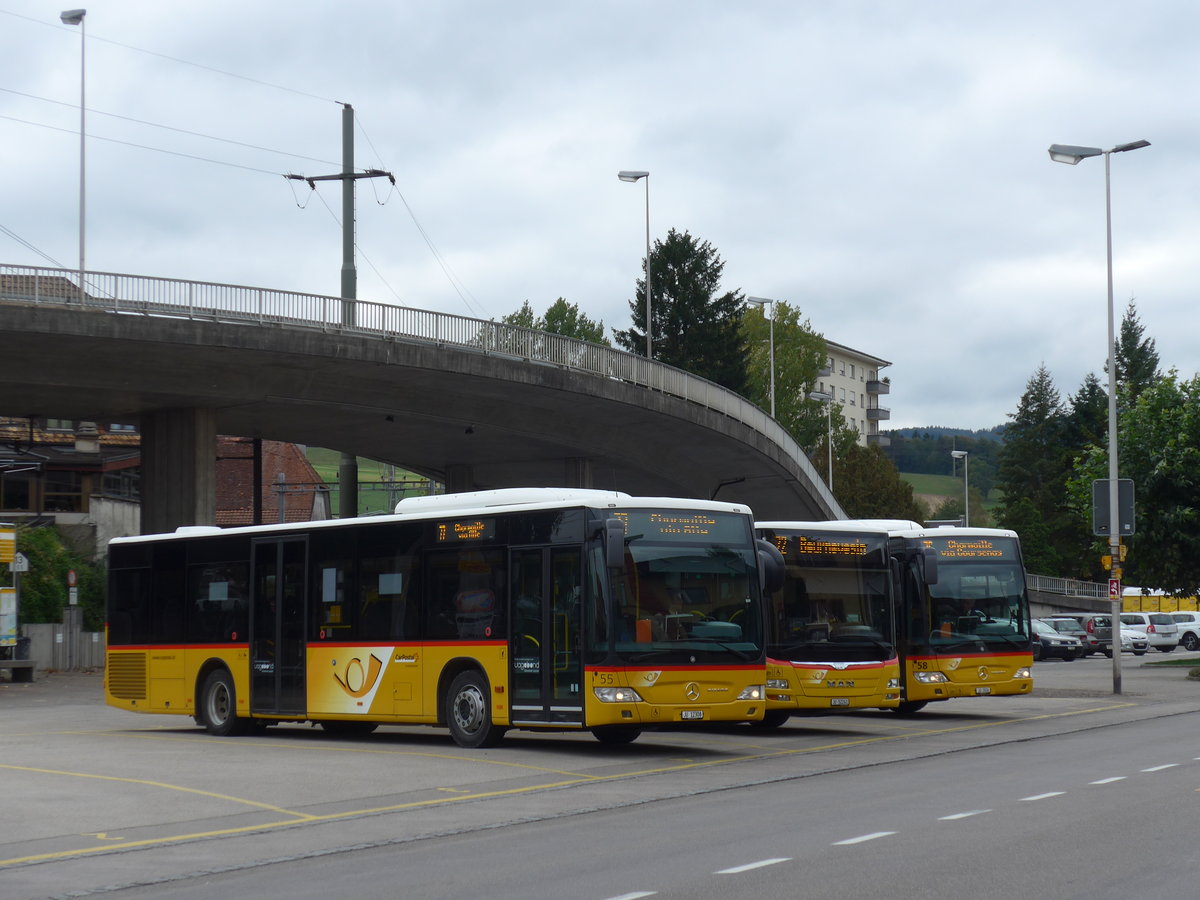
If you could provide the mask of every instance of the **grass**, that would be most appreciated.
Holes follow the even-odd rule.
[[[1172,658],[1151,662],[1144,662],[1143,666],[1166,667],[1195,667],[1200,666],[1200,658],[1196,657],[1176,657],[1172,653]]]
[[[398,468],[392,476],[389,465],[373,460],[358,457],[358,470],[359,492],[358,515],[366,515],[392,512],[393,500],[412,495],[422,495],[428,492],[428,483],[423,477]],[[335,516],[339,510],[340,494],[338,486],[341,452],[324,448],[308,447],[305,454],[321,479],[330,485],[330,504]],[[394,478],[395,484],[388,484]]]

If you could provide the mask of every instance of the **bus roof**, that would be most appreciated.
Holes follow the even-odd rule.
[[[755,528],[780,530],[787,529],[802,529],[810,531],[832,532],[871,533],[886,535],[898,531],[922,528],[918,523],[907,520],[861,519],[855,520],[789,521],[757,521]]]
[[[729,512],[750,515],[751,509],[745,504],[687,498],[639,497],[616,491],[558,488],[510,488],[406,499],[397,503],[396,513],[345,519],[334,519],[221,528],[214,526],[182,526],[174,532],[113,538],[109,543],[116,544],[155,540],[184,539],[202,536],[264,534],[302,530],[346,527],[352,525],[422,521],[446,515],[460,516],[487,515],[505,511],[528,511],[577,507],[604,509],[629,509],[652,508]]]

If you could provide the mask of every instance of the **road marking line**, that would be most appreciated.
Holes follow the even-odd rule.
[[[876,839],[895,834],[895,831],[883,831],[864,835],[832,843],[833,846],[850,845],[856,844]]]
[[[992,811],[989,809],[981,809],[953,814],[945,816],[939,817],[939,821],[949,821],[963,819],[981,814],[982,814]]]
[[[1022,798],[1018,802],[1036,801],[1062,795],[1066,792],[1060,791],[1054,791]]]
[[[1178,766],[1180,764],[1165,764],[1157,766],[1141,769],[1140,771],[1144,773],[1152,773]]]
[[[1116,776],[1090,782],[1091,785],[1102,785],[1117,782],[1123,780],[1125,780],[1126,776]]]
[[[653,896],[658,892],[652,891],[646,891],[642,892],[633,892],[606,899],[609,900],[641,900],[639,899]]]
[[[791,858],[772,858],[735,867],[719,870],[713,874],[738,874],[747,871],[784,862],[791,861]]]

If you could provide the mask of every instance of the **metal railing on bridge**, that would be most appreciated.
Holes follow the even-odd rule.
[[[1031,590],[1043,593],[1056,594],[1073,597],[1083,597],[1095,599],[1108,599],[1108,585],[1103,583],[1080,581],[1072,579],[1035,575],[1026,573],[1027,587]]]
[[[413,340],[564,368],[634,384],[691,402],[723,414],[758,431],[802,464],[812,467],[802,449],[782,426],[749,400],[710,381],[645,357],[568,337],[485,320],[373,302],[263,288],[103,272],[86,271],[81,291],[78,270],[0,264],[0,298],[60,306],[77,305],[118,314],[176,317],[205,321],[307,329],[378,337],[389,340]],[[818,477],[812,477],[812,487],[831,505],[837,504]]]

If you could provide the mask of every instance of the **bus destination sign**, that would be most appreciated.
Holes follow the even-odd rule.
[[[472,519],[441,522],[436,522],[436,539],[438,543],[449,543],[486,540],[495,538],[495,519]]]
[[[1016,560],[1015,542],[1007,538],[971,537],[969,538],[932,538],[922,540],[924,548],[935,550],[940,558],[949,559],[980,560]]]

